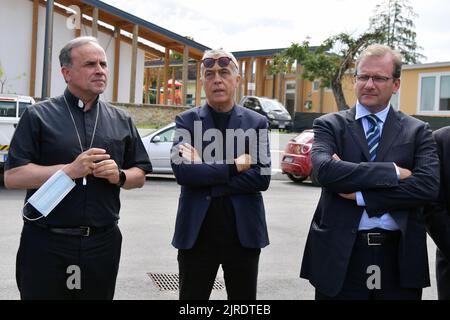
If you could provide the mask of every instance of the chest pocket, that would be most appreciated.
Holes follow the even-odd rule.
[[[96,147],[105,149],[107,154],[109,154],[111,158],[115,160],[117,164],[121,167],[124,162],[126,151],[127,153],[126,146],[127,146],[126,142],[126,138],[118,138],[103,136],[99,135],[95,142],[94,146]]]

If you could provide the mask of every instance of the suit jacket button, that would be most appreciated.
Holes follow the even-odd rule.
[[[357,233],[357,229],[354,228],[351,230],[352,234],[356,234]]]
[[[208,201],[212,200],[211,199],[211,196],[207,196],[206,199]]]

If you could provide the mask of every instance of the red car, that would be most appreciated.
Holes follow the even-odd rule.
[[[299,135],[289,141],[285,149],[281,162],[281,167],[282,173],[287,175],[293,182],[302,182],[312,175],[312,166],[310,154],[311,149],[314,139],[314,135],[313,130],[305,130]]]

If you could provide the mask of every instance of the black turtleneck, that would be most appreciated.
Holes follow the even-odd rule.
[[[240,243],[238,238],[236,226],[235,213],[231,200],[229,196],[224,196],[220,197],[212,198],[207,214],[203,222],[197,242],[197,246],[224,246],[235,245]],[[217,112],[212,107],[208,106],[213,119],[215,128],[221,131],[223,138],[224,147],[226,144],[226,133],[233,109],[228,112]],[[230,176],[238,174],[235,164],[230,164],[229,167]],[[224,156],[227,154],[224,151]]]

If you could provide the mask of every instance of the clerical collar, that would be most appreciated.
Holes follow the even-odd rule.
[[[85,105],[81,99],[72,94],[68,88],[67,87],[64,93],[64,94],[70,106],[76,107],[77,109],[82,110],[84,111],[85,107]],[[99,97],[98,95],[92,106],[94,106],[98,103]]]

